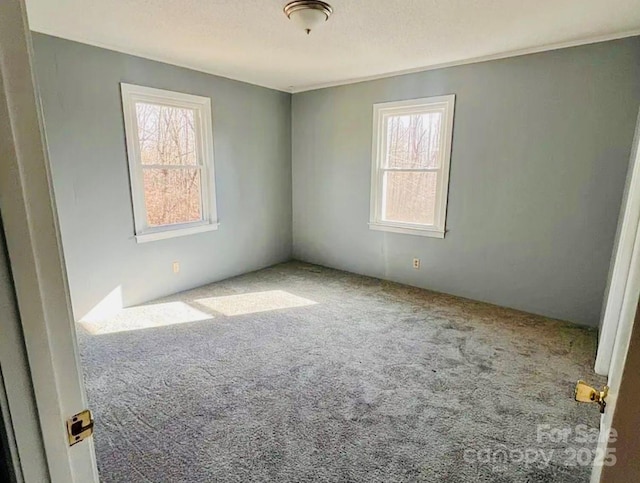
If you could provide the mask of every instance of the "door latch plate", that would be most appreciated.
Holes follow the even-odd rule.
[[[72,446],[80,442],[89,437],[93,434],[94,420],[91,411],[87,409],[75,415],[66,421],[69,446]]]
[[[602,391],[599,391],[582,380],[579,380],[576,385],[575,392],[575,400],[579,402],[594,403],[598,404],[601,412],[603,414],[606,406],[606,399],[609,389],[607,385],[603,387]]]

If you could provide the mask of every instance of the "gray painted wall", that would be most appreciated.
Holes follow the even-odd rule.
[[[287,260],[291,254],[291,98],[288,94],[41,34],[34,34],[35,61],[43,107],[53,180],[75,317],[79,319],[116,288],[121,287],[126,306]],[[124,82],[212,97],[218,213],[220,226],[217,231],[141,244],[135,242],[119,83]],[[172,261],[180,261],[180,274],[172,272]]]
[[[640,37],[525,56],[431,71],[296,94],[292,106],[293,146],[293,225],[295,258],[593,326],[598,324],[637,112],[640,102]],[[457,94],[453,142],[446,238],[438,239],[368,230],[373,103],[448,94]],[[422,258],[421,270],[412,269],[412,258]]]
[[[34,45],[56,196],[75,315],[78,319],[119,286],[126,306],[286,260],[291,256],[293,216],[293,255],[300,259],[595,326],[599,317],[640,95],[640,38],[628,39],[496,61],[418,73],[293,95],[271,90],[36,33]],[[213,100],[217,200],[221,225],[219,231],[143,244],[135,243],[119,89],[120,81],[208,96]],[[453,93],[457,94],[446,239],[368,231],[372,116],[372,103]],[[419,272],[410,267],[414,256],[423,260]],[[170,266],[175,259],[181,263],[181,273],[173,274]]]

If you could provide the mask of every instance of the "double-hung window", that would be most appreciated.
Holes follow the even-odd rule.
[[[209,98],[122,83],[121,87],[134,216],[136,240],[143,242],[217,229],[214,177],[211,102]]]
[[[445,96],[375,104],[374,109],[370,222],[370,229],[444,238],[445,223],[455,96]]]

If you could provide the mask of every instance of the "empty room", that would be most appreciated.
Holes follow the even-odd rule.
[[[3,164],[0,206],[2,217],[3,340],[0,347],[3,464],[7,481],[99,482],[640,482],[634,376],[640,373],[640,325],[633,330],[640,287],[640,171],[637,134],[640,103],[640,4],[637,0],[449,1],[111,0],[9,0],[0,10]]]

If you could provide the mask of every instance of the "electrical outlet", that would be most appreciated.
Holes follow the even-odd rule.
[[[178,261],[174,261],[172,265],[173,272],[175,273],[179,273],[180,269],[180,265]]]
[[[413,268],[416,269],[420,269],[420,259],[418,258],[414,258],[413,261]]]

